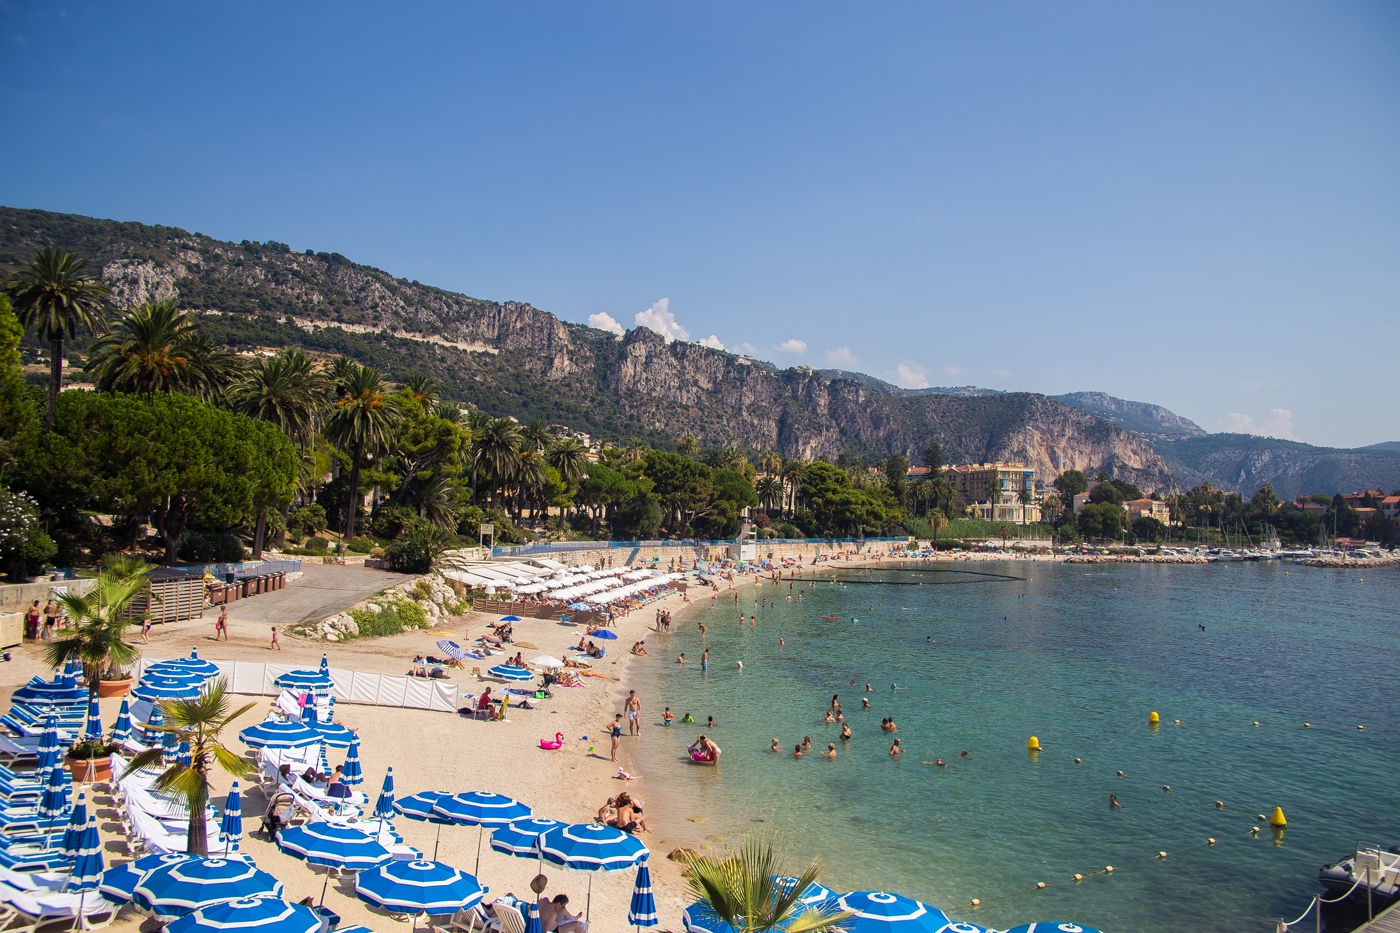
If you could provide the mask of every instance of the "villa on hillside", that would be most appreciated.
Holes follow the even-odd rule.
[[[957,497],[954,505],[961,509],[973,508],[976,517],[992,521],[1016,524],[1032,524],[1041,521],[1041,503],[1035,492],[1034,469],[1020,462],[999,462],[942,466],[939,471],[940,475],[952,485]],[[996,503],[992,502],[992,489],[997,490]]]

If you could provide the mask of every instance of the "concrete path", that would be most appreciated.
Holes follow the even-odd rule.
[[[230,604],[229,615],[231,622],[255,621],[273,625],[286,626],[306,621],[317,621],[335,614],[380,591],[413,578],[409,575],[355,566],[340,566],[303,562],[302,567],[303,576],[280,590],[251,597]],[[211,626],[219,611],[215,607],[205,612]]]

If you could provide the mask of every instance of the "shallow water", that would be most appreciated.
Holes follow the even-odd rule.
[[[1075,566],[1007,562],[973,568],[1013,575],[1014,581],[974,576],[944,563],[922,574],[894,570],[837,572],[848,583],[749,588],[685,615],[675,634],[650,638],[657,661],[638,670],[652,720],[664,705],[697,718],[696,727],[648,728],[639,746],[646,775],[675,790],[668,806],[717,835],[758,827],[782,834],[794,859],[822,858],[832,888],[894,890],[992,928],[1035,920],[1071,920],[1116,933],[1197,930],[1272,931],[1274,918],[1298,916],[1318,889],[1317,868],[1347,852],[1358,839],[1400,844],[1396,775],[1400,770],[1400,576],[1394,569],[1360,573],[1280,564]],[[710,714],[724,754],[720,768],[692,766],[683,754]],[[836,692],[855,735],[848,743],[820,719]],[[695,621],[709,627],[710,670],[673,663],[678,651],[697,662],[702,648]],[[894,762],[879,721],[893,714],[906,754]],[[817,751],[836,741],[837,759],[790,757],[805,734]],[[1289,827],[1278,840],[1256,816],[1283,807]],[[736,624],[738,608],[759,618],[754,629]],[[1112,864],[1114,874],[1069,881]],[[1026,751],[1031,734],[1042,743],[1039,755]],[[1149,711],[1160,712],[1160,728],[1148,726]],[[1111,812],[1109,793],[1125,807]],[[768,751],[776,736],[784,753]]]

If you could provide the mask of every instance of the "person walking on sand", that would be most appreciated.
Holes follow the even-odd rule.
[[[216,629],[215,640],[228,640],[227,633],[228,616],[227,611],[227,605],[221,607],[220,612],[216,620]]]
[[[624,706],[628,723],[629,735],[635,736],[640,734],[640,716],[642,705],[634,690],[629,690],[629,694]]]
[[[616,713],[614,720],[607,726],[611,739],[611,762],[618,762],[617,754],[620,744],[620,739],[622,735],[622,723],[623,713]]]
[[[275,650],[280,651],[281,649],[277,626],[271,626],[271,642],[269,646],[269,650]]]
[[[143,644],[149,644],[149,637],[152,626],[152,620],[148,617],[144,617],[141,621],[141,638]]]

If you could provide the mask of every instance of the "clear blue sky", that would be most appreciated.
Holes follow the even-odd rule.
[[[1400,3],[1362,2],[615,3],[0,3],[1,203],[185,227],[224,239],[275,240],[342,254],[410,278],[485,298],[525,300],[574,322],[605,314],[628,328],[647,309],[670,313],[683,331],[786,364],[843,365],[911,386],[968,384],[1055,393],[1087,388],[1164,404],[1210,429],[1245,428],[1324,444],[1361,445],[1400,437]]]

